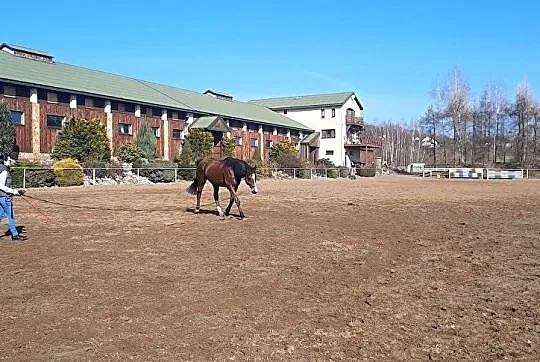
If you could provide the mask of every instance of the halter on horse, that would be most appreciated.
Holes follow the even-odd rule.
[[[195,178],[193,182],[187,189],[188,193],[197,195],[197,201],[195,213],[200,212],[200,201],[203,188],[207,180],[212,184],[214,191],[214,200],[220,217],[224,218],[225,215],[229,215],[233,202],[237,205],[241,219],[245,217],[240,205],[240,201],[236,193],[243,178],[245,182],[250,188],[254,195],[258,192],[256,184],[256,169],[245,162],[245,161],[230,157],[228,157],[223,160],[219,160],[207,158],[202,160],[198,164]],[[226,187],[230,193],[230,200],[224,214],[219,203],[219,187]]]

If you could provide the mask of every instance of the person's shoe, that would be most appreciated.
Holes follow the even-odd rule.
[[[10,239],[17,241],[23,241],[27,239],[25,236],[17,235],[16,236],[12,236],[12,238]]]

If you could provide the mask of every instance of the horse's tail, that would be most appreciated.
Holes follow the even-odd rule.
[[[194,180],[192,183],[186,190],[188,193],[193,195],[197,194],[197,180]]]

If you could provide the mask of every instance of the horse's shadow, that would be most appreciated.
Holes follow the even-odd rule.
[[[201,208],[197,214],[214,215],[220,216],[217,210],[202,209]],[[235,218],[240,220],[241,218],[239,214],[235,214],[231,212],[228,216],[225,216],[225,218]],[[190,213],[196,215],[195,212],[195,208],[193,207],[189,207],[185,209],[185,213]]]
[[[18,234],[22,235],[23,234],[25,230],[25,226],[23,225],[18,225],[16,227]],[[0,234],[0,238],[11,236],[11,232],[9,230],[2,234]]]

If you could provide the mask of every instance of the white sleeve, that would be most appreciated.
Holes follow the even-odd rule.
[[[13,194],[17,193],[15,191],[15,190],[6,186],[6,182],[8,173],[8,171],[4,171],[0,173],[0,190],[6,192],[4,193]]]

